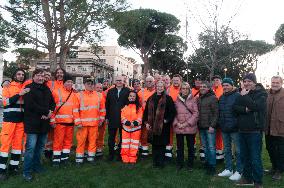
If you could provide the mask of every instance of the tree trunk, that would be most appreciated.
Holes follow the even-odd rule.
[[[141,56],[142,60],[144,63],[144,65],[143,78],[145,81],[145,77],[146,79],[148,73],[150,69],[149,61],[149,57],[147,55],[143,54]]]
[[[52,48],[53,49],[49,49],[49,55],[50,69],[51,72],[55,72],[55,71],[57,68],[57,63],[56,50]]]
[[[66,60],[68,49],[65,47],[61,47],[60,52],[59,66],[65,70],[66,70]]]

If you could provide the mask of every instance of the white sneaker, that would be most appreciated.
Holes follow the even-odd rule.
[[[232,171],[225,169],[224,171],[218,174],[218,176],[223,177],[228,177],[233,175],[233,171]]]
[[[237,170],[234,174],[229,177],[230,180],[235,181],[239,181],[241,179],[241,175]]]

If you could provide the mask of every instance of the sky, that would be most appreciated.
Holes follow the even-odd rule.
[[[175,15],[181,22],[181,28],[179,35],[189,42],[189,53],[193,52],[192,44],[197,45],[197,35],[206,27],[210,27],[212,24],[212,18],[217,11],[218,15],[218,21],[219,25],[228,25],[234,29],[245,35],[252,40],[263,40],[269,43],[274,43],[274,34],[281,24],[284,23],[284,16],[283,12],[284,2],[283,0],[128,0],[128,1],[133,9],[140,8],[148,8],[155,9],[162,12],[166,12]],[[118,35],[114,30],[106,29],[103,45],[117,45],[117,41]],[[123,55],[134,57],[139,63],[141,61],[138,55],[131,50],[122,49]],[[8,60],[16,58],[14,54],[7,53],[3,57]],[[188,21],[187,34],[186,33],[186,20]],[[216,4],[218,8],[216,12],[215,10]]]

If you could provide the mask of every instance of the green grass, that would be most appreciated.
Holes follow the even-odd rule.
[[[184,170],[177,172],[174,162],[168,165],[163,169],[152,169],[152,160],[150,158],[142,161],[138,161],[134,169],[128,169],[120,162],[108,162],[104,159],[100,161],[98,165],[94,166],[89,164],[85,164],[81,167],[78,167],[74,164],[68,167],[58,169],[50,167],[49,162],[45,161],[44,165],[47,169],[47,172],[43,174],[35,174],[33,182],[28,183],[24,181],[21,175],[11,177],[6,181],[0,183],[1,188],[21,187],[41,188],[45,187],[54,188],[58,187],[63,188],[71,188],[100,187],[104,188],[121,187],[125,188],[150,187],[163,187],[167,188],[174,187],[178,187],[219,188],[235,187],[233,183],[226,178],[214,177],[207,176],[202,168],[202,165],[199,160],[195,160],[194,172],[188,172]],[[271,180],[271,176],[265,174],[264,179],[264,188],[284,187],[284,180],[277,182]],[[265,168],[270,168],[270,162],[266,150],[263,150],[263,159]],[[219,164],[217,167],[219,171],[223,170],[223,164]]]

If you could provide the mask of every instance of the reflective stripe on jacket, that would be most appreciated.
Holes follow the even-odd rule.
[[[141,129],[142,118],[142,114],[143,114],[142,108],[139,108],[138,112],[137,112],[135,104],[130,104],[126,106],[121,110],[121,116],[122,128],[127,132],[133,132]],[[132,124],[135,120],[136,121],[138,122],[138,126],[128,126],[124,124],[128,121]]]

